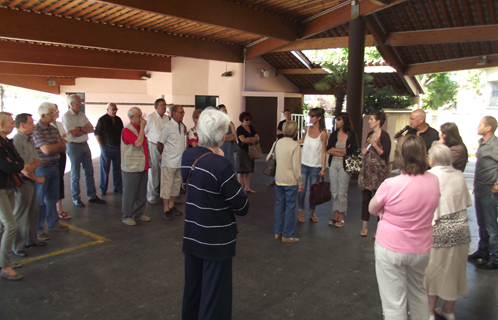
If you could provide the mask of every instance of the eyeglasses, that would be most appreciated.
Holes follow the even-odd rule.
[[[186,113],[183,111],[180,112],[174,111],[175,113],[184,114]]]
[[[119,109],[117,108],[111,108],[112,111],[117,111]]]
[[[310,117],[312,117],[310,118],[317,117],[317,115],[311,115],[310,113]]]
[[[248,119],[244,119],[244,121],[251,121],[251,119],[247,118]]]

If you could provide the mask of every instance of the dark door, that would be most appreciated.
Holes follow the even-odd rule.
[[[246,97],[246,111],[250,112],[252,116],[252,120],[251,124],[256,130],[260,138],[260,143],[263,153],[268,153],[276,138],[277,120],[277,97]]]

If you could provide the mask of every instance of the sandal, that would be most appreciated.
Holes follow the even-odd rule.
[[[310,219],[309,217],[310,221],[311,221],[315,223],[318,223],[319,221],[314,214],[315,213],[311,214],[310,212]]]
[[[60,219],[68,220],[72,218],[67,214],[67,212],[66,211],[63,211],[60,213],[58,213],[59,220]]]
[[[245,191],[246,193],[250,193],[254,194],[257,192],[249,188],[246,188]]]
[[[298,222],[303,223],[305,223],[304,213],[301,214],[300,212],[298,219]]]
[[[368,229],[367,225],[364,224],[360,233],[360,236],[365,237],[366,237],[368,233]]]
[[[344,226],[344,220],[338,222],[336,222],[335,226],[341,228]]]
[[[335,226],[335,223],[338,222],[334,219],[330,219],[332,220],[329,220],[328,225],[331,226]]]

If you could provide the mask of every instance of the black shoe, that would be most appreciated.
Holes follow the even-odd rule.
[[[123,190],[121,189],[117,190],[114,190],[114,193],[123,193]]]
[[[106,202],[103,200],[97,197],[94,198],[90,199],[89,198],[89,203],[105,204]]]
[[[468,255],[468,260],[473,260],[484,259],[488,259],[489,257],[489,255],[485,255],[483,254],[478,251],[475,252],[475,253]]]
[[[25,250],[22,250],[18,251],[12,251],[13,254],[21,257],[25,257],[29,255],[28,254]]]
[[[168,221],[174,221],[174,216],[172,212],[170,211],[165,212],[163,214],[163,218]]]
[[[73,200],[73,202],[74,206],[79,207],[85,207],[84,203],[79,199],[75,200]]]
[[[174,207],[170,208],[171,215],[172,214],[179,216],[182,216],[183,214],[184,213],[176,209],[176,207]]]
[[[490,270],[494,269],[498,269],[498,263],[492,262],[493,261],[489,261],[486,263],[477,265],[478,268],[483,269]]]

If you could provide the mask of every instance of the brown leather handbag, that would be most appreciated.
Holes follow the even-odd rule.
[[[330,201],[331,199],[330,183],[325,181],[324,178],[319,176],[316,183],[311,186],[309,201],[310,205],[314,206]]]
[[[14,181],[14,185],[17,187],[21,187],[24,183],[24,182],[19,174],[20,173],[12,173],[12,176]]]
[[[253,160],[262,158],[263,156],[262,150],[259,144],[259,142],[255,142],[255,143],[249,145],[248,151],[249,159]]]

